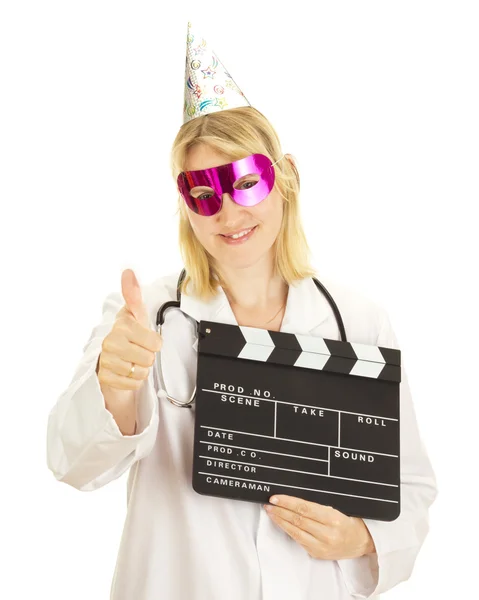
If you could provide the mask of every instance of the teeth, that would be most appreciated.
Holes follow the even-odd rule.
[[[240,234],[235,234],[231,236],[226,236],[233,239],[237,239],[244,236],[245,235],[249,233],[252,229],[252,228],[249,229],[244,231],[239,233]]]

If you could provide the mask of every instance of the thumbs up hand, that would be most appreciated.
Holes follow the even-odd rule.
[[[141,290],[134,272],[127,268],[122,274],[121,283],[122,293],[125,303],[121,310],[117,313],[115,322],[109,334],[104,338],[98,364],[98,379],[102,385],[119,390],[138,390],[148,376],[150,367],[154,364],[156,353],[161,349],[162,343],[161,335],[150,328],[147,308],[142,299]],[[134,365],[134,372],[130,371]]]
[[[106,408],[113,416],[123,436],[136,434],[137,425],[136,413],[135,390],[139,390],[148,377],[150,367],[154,364],[156,353],[161,350],[162,342],[160,334],[150,328],[147,308],[143,301],[139,284],[133,270],[127,269],[122,272],[121,287],[125,304],[117,314],[111,332],[103,339],[101,352],[97,364],[97,374]]]

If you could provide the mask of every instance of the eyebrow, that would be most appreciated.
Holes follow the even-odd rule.
[[[215,169],[226,166],[244,159],[249,157],[243,157],[243,158],[231,160],[228,162],[221,165],[218,165],[214,167],[210,167],[197,169],[190,169],[192,168],[187,169],[185,168],[183,172],[198,171],[203,171],[213,169]]]

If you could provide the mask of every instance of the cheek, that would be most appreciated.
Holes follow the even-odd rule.
[[[192,229],[196,236],[200,239],[204,238],[208,234],[211,229],[211,224],[208,219],[202,216],[196,214],[189,210],[188,216]]]
[[[260,210],[257,214],[258,218],[263,222],[264,226],[270,229],[278,229],[281,223],[283,215],[283,208],[282,199],[279,193],[274,190],[264,201],[256,207]]]

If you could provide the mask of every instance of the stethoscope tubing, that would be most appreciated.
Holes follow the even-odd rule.
[[[177,284],[177,300],[169,301],[163,303],[157,313],[156,326],[161,336],[163,326],[165,321],[165,312],[170,308],[180,308],[181,297],[180,286],[186,275],[185,269],[182,269]],[[325,296],[332,309],[336,319],[340,333],[341,341],[346,342],[347,340],[343,321],[339,310],[332,296],[320,281],[313,277],[313,280],[317,287]],[[195,387],[188,401],[181,402],[171,396],[167,393],[161,367],[161,358],[160,356],[157,372],[159,382],[163,384],[163,388],[166,393],[166,397],[170,403],[178,407],[185,408],[191,408],[195,400],[197,387]],[[197,330],[198,330],[199,323],[195,321]]]

